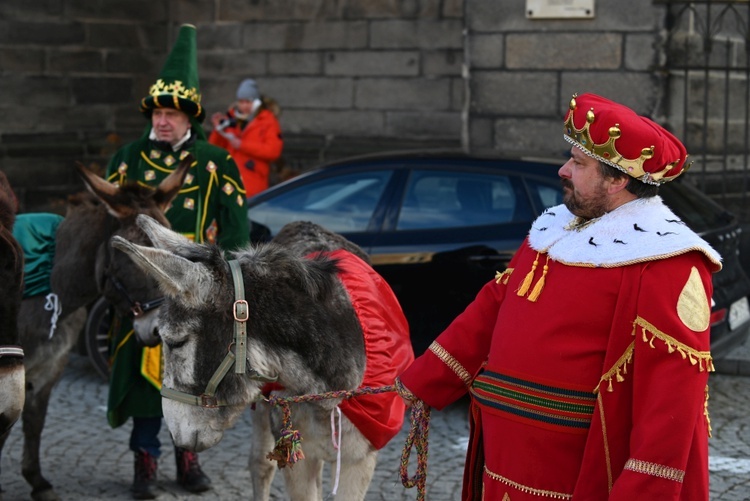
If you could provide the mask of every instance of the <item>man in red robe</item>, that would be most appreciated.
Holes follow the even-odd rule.
[[[662,127],[626,107],[596,95],[586,94],[572,98],[564,123],[564,137],[571,145],[571,157],[559,170],[564,192],[564,204],[545,211],[533,224],[528,236],[506,269],[480,291],[475,300],[399,378],[405,400],[419,399],[439,410],[467,393],[471,394],[471,434],[464,479],[463,500],[517,501],[551,499],[586,500],[708,500],[708,374],[713,368],[709,348],[709,325],[712,288],[711,273],[721,269],[720,255],[676,217],[657,195],[658,185],[672,180],[685,170],[686,151],[680,141]]]

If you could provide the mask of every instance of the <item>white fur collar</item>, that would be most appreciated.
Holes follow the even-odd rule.
[[[721,268],[721,256],[705,241],[691,230],[665,205],[659,196],[631,201],[578,229],[569,229],[576,218],[564,205],[549,208],[535,220],[529,234],[529,243],[533,250],[547,252],[552,259],[571,265],[605,267],[621,266],[641,262],[661,259],[695,250],[702,252],[716,265],[717,270]]]

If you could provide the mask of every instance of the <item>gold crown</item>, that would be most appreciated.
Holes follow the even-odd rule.
[[[671,181],[689,169],[692,163],[685,166],[680,172],[673,176],[665,176],[668,172],[680,163],[680,158],[666,165],[662,170],[655,172],[646,172],[643,167],[645,162],[654,157],[655,152],[654,145],[643,148],[638,158],[630,159],[624,157],[616,150],[615,143],[622,135],[618,122],[609,128],[607,141],[600,144],[595,144],[590,135],[590,126],[596,120],[593,108],[586,112],[586,122],[580,130],[575,127],[573,116],[577,108],[576,95],[570,101],[568,117],[564,125],[564,132],[568,140],[583,148],[596,158],[647,184],[658,185]]]
[[[160,95],[167,94],[180,98],[189,100],[195,103],[200,103],[201,99],[201,95],[196,88],[186,88],[180,80],[177,80],[172,83],[165,83],[162,79],[158,79],[155,84],[151,86],[149,93],[151,96],[156,97]]]

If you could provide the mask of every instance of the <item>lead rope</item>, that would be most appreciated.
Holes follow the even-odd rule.
[[[331,496],[336,496],[340,478],[341,454],[341,444],[343,431],[341,422],[342,420],[342,413],[340,408],[337,405],[336,408],[331,411],[331,432],[332,444],[337,453],[337,457],[335,479],[334,485],[332,491]],[[338,418],[338,435],[336,429],[336,413]]]
[[[301,446],[302,438],[298,430],[292,428],[290,404],[324,400],[338,398],[347,399],[362,395],[367,395],[398,391],[396,384],[382,387],[364,387],[353,390],[342,390],[329,392],[288,397],[278,397],[271,395],[262,399],[270,405],[282,407],[282,423],[281,436],[277,441],[273,450],[267,454],[267,459],[277,461],[278,468],[282,468],[288,465],[292,466],[298,461],[305,458]],[[401,455],[400,473],[402,485],[406,488],[417,488],[417,501],[424,501],[427,471],[428,437],[429,433],[430,407],[420,400],[414,400],[410,410],[410,430]],[[417,471],[413,477],[409,477],[408,470],[409,458],[414,447],[417,452]]]

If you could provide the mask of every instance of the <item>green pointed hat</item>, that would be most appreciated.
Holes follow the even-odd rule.
[[[153,109],[166,107],[176,109],[184,112],[190,117],[202,122],[205,117],[205,112],[200,104],[201,96],[199,87],[197,60],[196,27],[185,23],[181,27],[176,41],[155,84],[151,86],[148,96],[142,99],[140,107],[142,113],[150,118]]]

